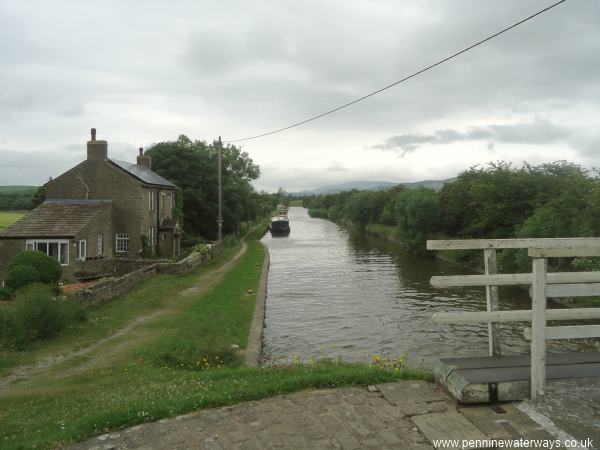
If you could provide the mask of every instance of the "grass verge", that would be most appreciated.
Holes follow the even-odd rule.
[[[225,405],[308,388],[320,388],[383,382],[406,378],[430,378],[430,374],[408,370],[384,370],[366,365],[323,362],[309,365],[293,364],[285,367],[257,368],[242,367],[243,355],[230,349],[231,344],[237,344],[243,350],[246,346],[255,300],[255,294],[248,295],[248,289],[256,290],[260,277],[264,252],[259,242],[260,232],[256,231],[247,238],[248,250],[238,263],[212,288],[204,292],[195,291],[195,286],[207,279],[199,277],[199,273],[211,273],[206,270],[182,276],[160,276],[150,279],[126,296],[98,307],[98,322],[82,330],[83,341],[88,342],[113,330],[115,325],[109,324],[111,318],[122,325],[128,321],[118,316],[121,312],[131,318],[148,311],[161,311],[106,348],[102,347],[90,354],[61,364],[30,379],[15,383],[0,393],[0,441],[4,449],[52,448],[139,423],[185,413],[196,409]],[[72,331],[63,337],[62,343],[47,343],[48,351],[55,353],[72,347],[78,335]],[[41,344],[30,351],[39,355],[45,354]],[[214,265],[223,263],[225,256]]]

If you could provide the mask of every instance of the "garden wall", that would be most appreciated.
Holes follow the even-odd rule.
[[[221,243],[213,243],[211,246],[211,254],[205,255],[195,252],[178,262],[138,260],[129,267],[133,267],[144,262],[144,266],[129,272],[124,275],[106,278],[102,279],[90,286],[75,292],[69,293],[68,298],[88,304],[98,304],[105,301],[127,293],[141,281],[149,278],[158,273],[183,274],[193,271],[200,266],[205,264],[219,254],[221,249]]]

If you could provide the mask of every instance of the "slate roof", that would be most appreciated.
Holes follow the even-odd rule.
[[[110,162],[116,165],[131,175],[148,184],[177,188],[173,183],[157,174],[145,166],[143,166],[133,163],[111,159],[109,159]]]
[[[74,238],[80,230],[97,218],[100,213],[111,207],[112,200],[86,200],[64,199],[47,200],[18,221],[3,230],[0,230],[0,239],[7,238]]]

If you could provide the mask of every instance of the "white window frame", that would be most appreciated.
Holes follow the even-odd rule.
[[[87,256],[87,240],[78,240],[76,243],[77,250],[76,255],[76,259],[80,261],[85,261]]]
[[[46,244],[46,255],[51,256],[49,253],[50,248],[50,244],[58,244],[58,259],[59,263],[63,266],[69,266],[69,240],[59,239],[28,239],[26,241],[25,250],[28,251],[38,250],[38,244],[41,243]],[[66,262],[61,264],[62,249],[65,244],[66,246]]]
[[[97,237],[97,255],[99,256],[103,254],[103,247],[104,249],[103,240],[103,234],[98,234]]]
[[[154,211],[156,208],[157,199],[156,195],[156,191],[152,190],[150,190],[149,193],[149,209],[150,211]]]
[[[156,228],[155,226],[151,226],[149,229],[149,236],[150,246],[154,248],[156,244]]]
[[[123,233],[117,233],[115,236],[115,251],[118,253],[126,253],[130,251],[130,238],[129,234]],[[124,245],[122,246],[124,247],[119,247],[120,244]]]

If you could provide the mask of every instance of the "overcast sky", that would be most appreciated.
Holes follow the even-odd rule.
[[[236,139],[276,129],[337,106],[401,78],[548,5],[552,1],[524,0],[330,0],[126,1],[0,1],[0,184],[40,184],[83,160],[90,127],[98,128],[98,138],[109,140],[109,156],[134,162],[137,148],[185,134],[195,140]],[[498,160],[535,163],[566,159],[588,167],[600,166],[600,0],[570,0],[514,30],[420,76],[336,114],[281,134],[242,143],[243,147],[261,167],[262,175],[255,187],[271,191],[281,186],[291,191],[354,180],[407,182],[451,177],[473,165]]]

